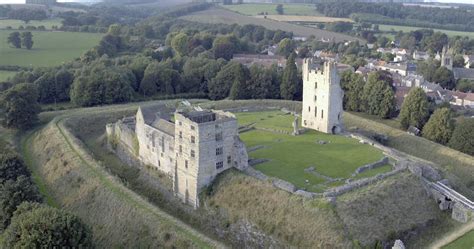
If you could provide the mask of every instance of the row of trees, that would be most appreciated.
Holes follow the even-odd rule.
[[[16,48],[21,48],[22,46],[29,50],[33,47],[34,42],[33,40],[33,36],[31,32],[22,32],[21,34],[18,32],[13,32],[11,33],[10,33],[7,39],[8,44],[10,44]]]
[[[92,236],[91,230],[76,216],[64,211],[41,204],[42,198],[37,188],[32,181],[30,174],[23,161],[16,153],[5,145],[1,145],[0,154],[0,229],[2,233],[2,239],[0,242],[0,247],[5,248],[18,248],[22,247],[37,248],[89,248],[93,247]]]

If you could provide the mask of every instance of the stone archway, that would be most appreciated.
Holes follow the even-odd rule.
[[[341,127],[337,125],[333,126],[331,130],[332,134],[340,134],[342,131]]]

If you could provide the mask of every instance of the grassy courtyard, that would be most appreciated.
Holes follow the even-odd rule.
[[[357,140],[341,136],[326,134],[314,131],[310,131],[298,136],[293,136],[277,132],[260,130],[259,128],[264,128],[283,131],[292,131],[293,116],[285,114],[279,111],[271,112],[253,112],[236,114],[241,126],[253,124],[254,129],[240,134],[241,138],[249,149],[258,145],[264,147],[251,152],[249,156],[256,159],[267,159],[268,161],[254,167],[268,175],[283,179],[292,183],[299,188],[317,192],[323,191],[328,187],[342,184],[344,179],[351,178],[352,173],[360,166],[380,160],[383,156],[382,152],[369,145],[361,144]],[[391,170],[391,166],[386,166],[365,172],[364,175],[356,176],[356,178],[368,177]],[[335,179],[340,178],[342,181],[328,182],[322,175]],[[320,144],[319,141],[325,141],[327,144]],[[314,171],[307,170],[314,166]]]
[[[13,31],[4,30],[0,30],[0,65],[39,66],[56,66],[69,61],[80,56],[84,52],[98,44],[103,34],[73,32],[60,32],[32,31],[34,44],[32,50],[14,48],[7,44],[7,37]]]
[[[279,14],[275,11],[278,4],[264,4],[266,3],[259,4],[255,4],[250,4],[225,5],[220,5],[225,8],[244,15],[248,15],[253,16],[266,11],[269,15],[274,15]],[[283,4],[284,15],[303,15],[318,16],[322,16],[322,14],[318,12],[313,4]]]
[[[471,230],[471,231],[467,233],[461,237],[449,244],[443,247],[443,249],[467,249],[474,248],[474,230]]]

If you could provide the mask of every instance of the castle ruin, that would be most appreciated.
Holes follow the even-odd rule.
[[[235,116],[229,112],[210,110],[203,110],[199,108],[190,108],[178,110],[174,113],[174,122],[164,113],[160,113],[156,107],[139,107],[135,117],[127,117],[115,123],[107,125],[106,130],[109,141],[117,141],[139,160],[141,164],[152,166],[169,176],[173,182],[173,193],[184,202],[196,208],[200,205],[198,196],[201,190],[213,182],[216,176],[229,168],[234,167],[242,170],[248,167],[248,157],[245,146],[238,136],[238,125]]]
[[[302,126],[306,128],[313,129],[325,133],[336,134],[341,132],[343,128],[342,118],[343,106],[343,91],[340,85],[340,79],[338,73],[336,62],[328,61],[322,62],[315,59],[305,59],[303,63],[303,95],[302,118]]]

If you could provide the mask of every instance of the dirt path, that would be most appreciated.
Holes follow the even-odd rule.
[[[468,232],[474,229],[474,222],[469,222],[458,229],[448,234],[442,238],[437,241],[436,241],[429,247],[432,248],[437,249],[442,247],[454,241],[462,236]]]

